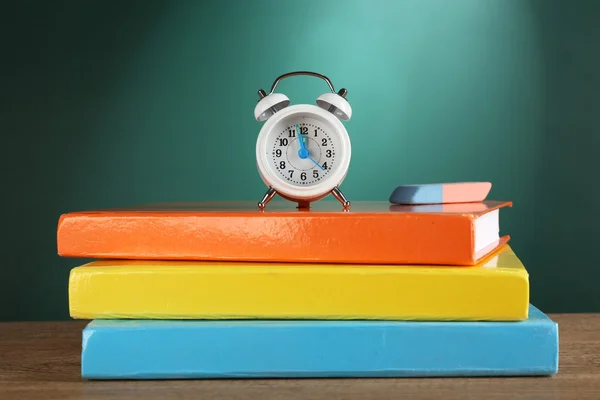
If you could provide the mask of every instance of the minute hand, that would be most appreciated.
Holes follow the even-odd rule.
[[[307,157],[314,163],[322,170],[324,170],[324,169],[319,163],[309,156]]]

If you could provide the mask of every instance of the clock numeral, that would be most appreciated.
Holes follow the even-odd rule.
[[[302,181],[306,180],[307,176],[306,177],[306,172],[302,172],[301,175],[301,179]]]
[[[279,146],[287,146],[288,144],[288,139],[286,138],[280,138],[279,141]]]
[[[286,165],[284,161],[281,161],[280,164],[280,169],[285,169]]]
[[[319,176],[319,174],[317,170],[313,170],[313,178],[318,178]]]
[[[308,127],[301,127],[301,134],[306,135],[308,134]]]
[[[331,158],[333,153],[332,154],[332,150],[328,150],[330,149],[326,150],[326,156],[327,158]]]
[[[327,146],[327,140],[328,139],[324,138],[322,140],[322,146]]]
[[[316,128],[314,131],[314,137],[317,137],[317,133],[318,131]]]
[[[287,171],[289,172],[290,176],[290,179],[293,175],[293,172],[295,171],[292,170]]]
[[[324,170],[327,170],[328,169],[327,162],[324,162],[322,166]]]
[[[281,157],[282,155],[282,150],[280,149],[276,149],[275,153],[276,155],[276,157]]]
[[[294,130],[290,129],[289,132],[288,138],[289,137],[294,137],[296,136],[296,132],[294,128]]]

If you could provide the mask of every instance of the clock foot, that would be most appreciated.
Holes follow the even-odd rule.
[[[269,187],[269,188],[261,200],[258,204],[258,206],[260,210],[264,210],[265,207],[268,202],[275,196],[276,192],[272,187]]]
[[[350,205],[350,203],[345,197],[341,191],[338,186],[334,187],[331,192],[336,199],[343,205],[344,209],[348,209]]]

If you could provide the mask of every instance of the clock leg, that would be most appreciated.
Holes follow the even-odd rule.
[[[349,209],[350,203],[345,197],[337,185],[331,192],[336,199],[341,203],[345,209]]]
[[[258,204],[259,209],[264,210],[265,207],[268,202],[275,196],[276,192],[272,187],[269,187],[269,188],[261,200]]]

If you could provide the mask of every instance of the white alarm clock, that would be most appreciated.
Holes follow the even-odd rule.
[[[262,210],[276,194],[283,198],[297,203],[300,208],[310,207],[310,203],[322,199],[331,193],[347,210],[350,204],[341,191],[339,187],[347,175],[351,157],[351,145],[349,136],[341,120],[350,120],[352,113],[351,106],[346,99],[347,89],[340,89],[337,93],[330,80],[325,76],[317,73],[305,71],[296,71],[279,76],[274,82],[268,95],[262,88],[258,92],[260,99],[254,109],[254,116],[258,122],[266,121],[259,133],[256,146],[257,167],[262,180],[269,188],[257,206]],[[317,105],[303,104],[289,106],[290,99],[282,93],[273,93],[277,85],[282,79],[296,75],[308,75],[320,78],[326,81],[331,91],[319,96],[316,101]]]

